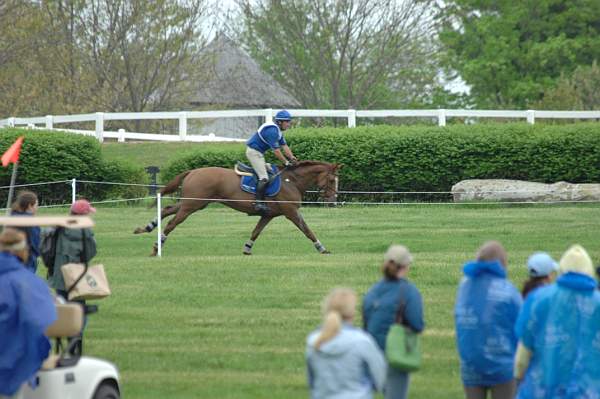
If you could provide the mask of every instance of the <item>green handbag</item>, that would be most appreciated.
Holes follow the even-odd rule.
[[[401,316],[404,310],[404,306],[400,306],[397,317],[396,323],[391,326],[386,338],[386,346],[385,353],[389,366],[398,370],[409,372],[418,371],[421,365],[421,357],[420,338],[418,334],[408,327],[403,325]]]

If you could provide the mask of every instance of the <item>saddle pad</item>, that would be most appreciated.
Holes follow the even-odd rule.
[[[255,175],[252,176],[242,176],[240,186],[242,190],[251,194],[256,194],[257,176]],[[277,195],[279,193],[281,186],[281,176],[278,174],[276,178],[269,182],[265,192],[265,195],[269,197]],[[273,172],[276,173],[278,172],[278,168],[274,165],[272,165]]]

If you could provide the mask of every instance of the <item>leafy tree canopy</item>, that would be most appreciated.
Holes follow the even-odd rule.
[[[454,0],[443,2],[439,7],[438,17],[442,24],[440,39],[447,49],[445,60],[445,67],[458,73],[471,88],[471,95],[479,108],[526,108],[540,100],[547,89],[555,86],[562,73],[569,75],[580,65],[589,65],[600,56],[600,0]]]

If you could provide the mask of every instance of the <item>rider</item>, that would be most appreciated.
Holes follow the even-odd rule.
[[[246,155],[259,179],[256,190],[256,197],[255,210],[261,212],[268,212],[268,206],[264,203],[265,193],[268,181],[268,176],[265,162],[264,153],[272,148],[275,156],[287,166],[297,164],[297,159],[288,146],[283,136],[282,132],[288,129],[291,123],[292,116],[287,110],[281,110],[275,114],[274,123],[267,122],[260,126],[256,132],[246,142],[247,148]],[[284,157],[281,148],[285,154]]]

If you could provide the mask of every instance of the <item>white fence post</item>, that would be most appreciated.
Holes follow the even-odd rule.
[[[528,110],[526,111],[527,119],[527,123],[533,125],[535,122],[535,111],[533,110]]]
[[[445,126],[446,126],[446,110],[444,109],[438,109],[438,126],[442,127]]]
[[[96,114],[95,129],[96,139],[97,137],[98,141],[103,142],[104,124],[104,113],[102,112],[97,112]]]
[[[73,204],[76,200],[76,180],[74,177],[71,181],[72,198],[72,202]]]
[[[118,130],[118,142],[125,142],[125,129],[121,128],[119,129]]]
[[[184,111],[179,113],[179,135],[180,141],[185,141],[187,134],[187,112]]]
[[[272,122],[273,118],[273,110],[272,108],[268,108],[264,110],[265,112],[265,123],[270,122]]]
[[[352,128],[356,127],[356,110],[352,109],[349,109],[348,112],[348,128]]]
[[[8,120],[8,126],[11,127],[15,127],[15,117],[9,117]]]
[[[157,237],[157,256],[160,257],[162,256],[162,238],[161,217],[161,213],[162,209],[161,202],[161,196],[160,192],[157,192],[157,232],[158,230]]]
[[[45,120],[46,118],[45,125],[46,129],[53,129],[53,116],[51,115],[46,115]]]

